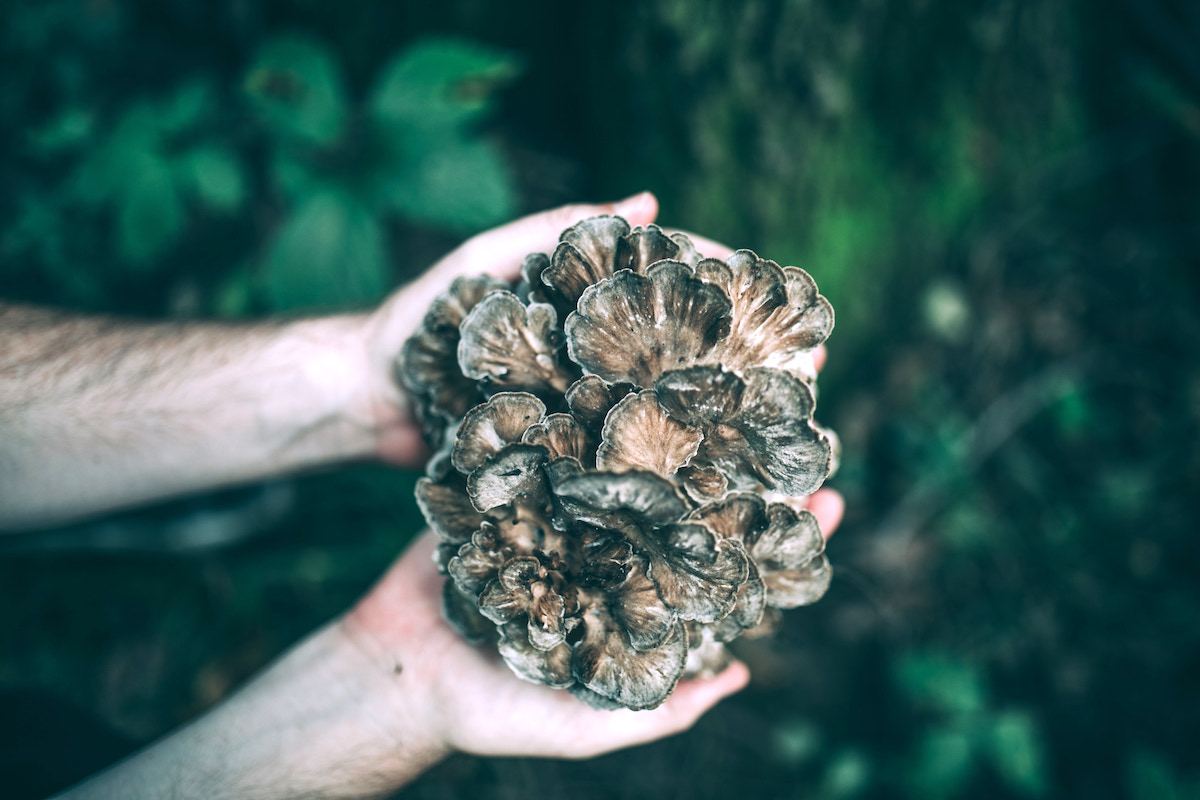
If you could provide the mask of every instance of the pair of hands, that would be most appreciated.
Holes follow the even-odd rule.
[[[441,578],[430,565],[436,539],[428,531],[398,560],[377,585],[342,622],[354,638],[375,652],[398,653],[402,667],[399,678],[428,692],[433,729],[448,747],[480,754],[586,757],[655,739],[687,729],[709,708],[746,685],[750,676],[745,666],[736,662],[715,678],[684,680],[665,703],[653,711],[595,711],[565,692],[519,681],[496,654],[468,644],[444,622],[441,612]],[[552,251],[562,230],[586,217],[615,212],[634,225],[649,225],[657,214],[657,201],[645,192],[615,204],[568,206],[528,217],[470,239],[410,285],[394,294],[371,318],[368,350],[374,376],[389,376],[395,354],[420,323],[424,308],[459,275],[482,272],[512,280],[527,253]],[[370,406],[379,432],[379,456],[390,463],[419,466],[426,452],[402,392],[389,379],[377,385]],[[840,522],[844,503],[836,492],[823,488],[808,500],[827,538]],[[723,258],[733,252],[722,245],[692,235],[697,248],[705,255]],[[818,353],[818,368],[824,359],[823,347]]]
[[[19,366],[42,365],[42,383],[10,382],[10,414],[32,405],[36,413],[23,418],[26,429],[57,431],[64,412],[112,424],[79,427],[71,446],[54,451],[52,436],[10,454],[27,488],[9,496],[38,492],[48,474],[70,478],[62,492],[77,495],[76,515],[213,485],[369,455],[408,468],[420,466],[427,454],[406,397],[394,379],[394,360],[432,302],[458,275],[485,272],[511,280],[528,252],[551,252],[561,231],[585,217],[616,212],[635,225],[651,224],[658,210],[654,196],[642,193],[616,204],[569,206],[522,219],[469,240],[371,314],[249,326],[237,335],[222,326],[116,326],[105,320],[66,320],[31,309],[10,310],[18,337],[39,319]],[[366,797],[387,795],[454,749],[479,754],[583,758],[684,731],[717,702],[745,686],[750,675],[738,662],[713,678],[682,681],[666,702],[653,711],[596,711],[567,693],[520,681],[494,652],[470,646],[442,620],[440,578],[431,562],[435,539],[427,532],[414,543],[355,608],[305,640],[210,713],[67,793],[74,798]],[[839,495],[821,489],[808,502],[826,536],[835,529],[843,511]],[[17,521],[54,520],[50,504],[33,503]],[[729,248],[693,236],[703,254],[725,258]],[[92,385],[103,386],[110,414],[95,415]],[[101,455],[83,464],[73,454],[91,449]],[[69,365],[52,360],[60,351],[73,354]],[[160,427],[145,426],[148,412]],[[131,445],[127,432],[142,434]]]

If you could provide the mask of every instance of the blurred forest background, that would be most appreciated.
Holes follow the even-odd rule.
[[[391,3],[363,0],[7,0],[0,3],[0,295],[12,299],[145,316],[232,317],[369,305],[476,230],[558,203],[656,191],[664,221],[810,271],[838,311],[817,417],[841,432],[845,464],[831,483],[848,498],[847,520],[828,548],[836,576],[825,601],[789,615],[780,637],[740,648],[755,682],[681,737],[586,763],[452,758],[402,793],[413,798],[936,798],[981,797],[1200,798],[1200,5],[1182,0],[659,0]],[[92,713],[132,743],[149,740],[213,704],[274,655],[358,598],[420,526],[410,474],[363,466],[190,499],[44,534],[0,539],[0,690],[43,689]]]

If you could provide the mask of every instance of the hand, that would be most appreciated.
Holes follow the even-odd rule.
[[[532,215],[474,237],[443,258],[420,277],[394,293],[367,321],[366,340],[369,376],[366,399],[367,413],[377,433],[377,453],[382,460],[402,466],[420,466],[427,453],[405,392],[396,382],[394,362],[404,343],[417,329],[434,298],[447,289],[455,278],[462,275],[486,273],[505,280],[515,280],[525,255],[536,252],[552,252],[562,231],[582,219],[603,214],[618,214],[635,226],[652,223],[658,212],[657,200],[647,191],[615,203],[570,205]]]
[[[742,689],[750,678],[746,667],[738,661],[711,679],[683,680],[663,705],[651,711],[597,711],[564,691],[521,681],[510,671],[494,650],[470,645],[444,621],[441,610],[441,587],[443,580],[430,563],[437,539],[427,532],[396,562],[379,583],[341,623],[349,638],[359,644],[377,664],[394,663],[399,672],[394,683],[407,709],[402,717],[446,748],[484,755],[583,758],[657,739],[685,730],[720,700]],[[809,506],[827,537],[837,528],[844,508],[839,494],[824,488],[810,498]]]

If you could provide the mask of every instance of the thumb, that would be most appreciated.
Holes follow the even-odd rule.
[[[563,230],[588,217],[610,214],[622,215],[631,225],[647,225],[655,219],[658,209],[657,199],[651,192],[642,192],[616,202],[596,204],[573,204],[530,215],[473,237],[451,253],[428,273],[438,283],[447,285],[458,275],[485,273],[504,279],[516,279],[524,257],[535,252],[549,253],[553,251]]]

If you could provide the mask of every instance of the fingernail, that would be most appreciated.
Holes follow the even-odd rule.
[[[648,191],[642,191],[617,202],[613,206],[618,213],[627,214],[633,213],[649,205],[652,201],[652,194]]]

